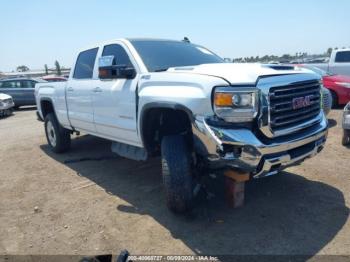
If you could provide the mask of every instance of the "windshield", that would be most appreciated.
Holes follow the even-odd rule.
[[[207,49],[203,47],[186,42],[166,40],[129,40],[132,44],[141,57],[145,65],[150,72],[164,71],[171,67],[189,66],[212,63],[224,63],[224,60],[218,56]]]

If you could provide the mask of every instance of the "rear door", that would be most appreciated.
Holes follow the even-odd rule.
[[[102,136],[114,140],[138,146],[141,144],[138,136],[136,127],[137,123],[136,118],[136,90],[138,79],[138,75],[133,79],[105,79],[97,81],[95,87],[93,94],[94,114],[94,119],[97,131]],[[111,44],[103,47],[100,55],[105,56],[114,55],[116,65],[126,65],[135,68],[137,71],[136,63],[131,61],[131,57],[128,52],[127,48],[121,44]]]
[[[96,85],[98,81],[94,75],[94,70],[95,64],[98,48],[95,48],[83,51],[78,55],[75,67],[70,79],[67,83],[66,91],[68,110],[69,119],[73,127],[79,130],[85,131],[93,133],[96,131],[93,119],[93,108],[92,97],[93,89]]]

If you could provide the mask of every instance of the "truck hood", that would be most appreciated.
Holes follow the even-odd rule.
[[[190,73],[195,74],[208,75],[222,78],[232,85],[241,84],[255,84],[259,77],[261,76],[282,75],[287,74],[310,73],[314,74],[313,72],[307,69],[292,66],[274,65],[263,64],[253,63],[220,63],[216,64],[204,64],[196,66],[179,67],[169,68],[166,72],[183,73]]]

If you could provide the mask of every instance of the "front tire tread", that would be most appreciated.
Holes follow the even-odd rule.
[[[167,204],[170,210],[176,213],[183,213],[190,210],[193,205],[193,179],[191,169],[191,154],[184,136],[178,135],[164,136],[161,143],[162,161],[162,166],[163,182],[165,190]]]

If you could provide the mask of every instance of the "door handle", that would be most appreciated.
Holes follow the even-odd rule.
[[[98,92],[102,92],[102,89],[100,87],[96,87],[93,89],[94,90],[92,91],[97,93]]]
[[[75,90],[71,87],[69,87],[68,86],[67,91],[71,92]]]

